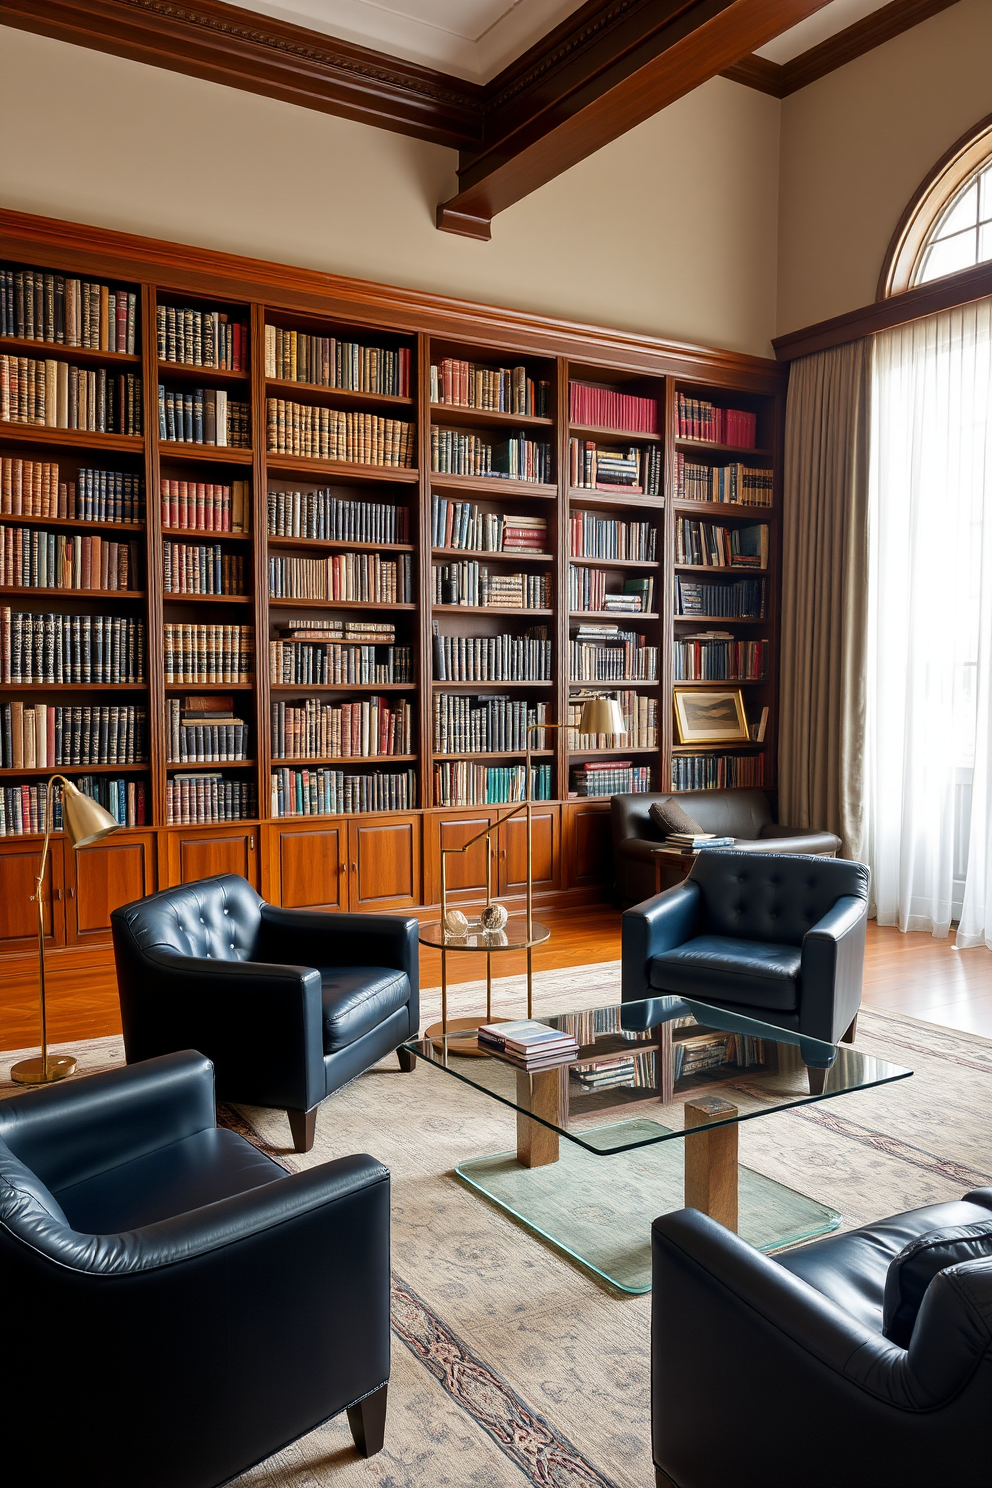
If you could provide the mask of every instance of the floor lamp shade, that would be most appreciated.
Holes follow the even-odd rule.
[[[81,792],[70,782],[66,782],[63,788],[62,810],[63,818],[63,829],[73,849],[88,846],[119,829],[120,823],[99,803]]]
[[[626,735],[627,729],[621,708],[617,700],[613,698],[598,696],[584,699],[577,732],[582,735]]]

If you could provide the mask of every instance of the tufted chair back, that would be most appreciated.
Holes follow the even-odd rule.
[[[162,890],[120,911],[139,951],[162,947],[187,956],[210,959],[251,961],[256,959],[263,900],[243,877],[232,873]]]
[[[808,931],[844,896],[868,901],[869,869],[861,863],[806,855],[774,855],[713,849],[699,853],[687,878],[698,885],[701,892],[701,933],[798,946]]]

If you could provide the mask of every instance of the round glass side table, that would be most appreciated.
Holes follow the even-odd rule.
[[[426,1029],[424,1037],[436,1040],[451,1032],[476,1029],[482,1022],[493,1022],[492,1001],[492,955],[504,952],[526,950],[527,1018],[533,1017],[533,981],[532,948],[550,939],[550,928],[534,920],[528,936],[526,916],[510,917],[502,930],[486,930],[479,924],[469,926],[467,933],[457,936],[446,932],[439,921],[420,926],[419,943],[441,951],[442,1021]],[[449,1020],[447,1010],[447,954],[461,952],[486,953],[487,1015]],[[475,1041],[467,1040],[458,1052],[466,1055],[483,1056],[485,1051],[480,1049]]]

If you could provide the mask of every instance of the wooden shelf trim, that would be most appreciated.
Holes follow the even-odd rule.
[[[80,347],[69,346],[65,344],[31,339],[0,336],[0,354],[28,357],[42,360],[53,359],[78,362],[82,365],[90,366],[104,364],[125,369],[140,366],[142,359],[141,353],[134,354]]]
[[[432,548],[432,557],[474,560],[481,562],[497,561],[502,562],[525,562],[554,563],[554,555],[526,550],[501,550],[496,552],[462,549]]]
[[[120,599],[132,601],[144,600],[147,592],[143,590],[81,589],[61,587],[14,586],[0,586],[0,595],[7,597],[37,596],[42,597],[56,597],[70,599],[75,602],[81,599]]]
[[[324,476],[342,483],[349,482],[378,482],[419,483],[419,472],[416,468],[362,464],[291,455],[268,451],[265,456],[268,472],[307,479]]]
[[[432,608],[435,614],[439,613],[455,615],[478,615],[495,614],[511,616],[532,617],[545,617],[552,616],[555,612],[551,609],[531,609],[524,607],[502,606],[478,606],[444,605],[434,604]]]
[[[604,426],[569,423],[569,433],[571,437],[589,440],[609,439],[615,441],[632,441],[636,443],[662,443],[662,434],[656,433],[622,430]]]

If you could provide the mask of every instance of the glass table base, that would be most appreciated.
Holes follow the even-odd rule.
[[[561,1141],[559,1161],[535,1168],[523,1167],[511,1151],[461,1162],[455,1170],[461,1180],[621,1292],[636,1294],[651,1291],[651,1224],[657,1216],[683,1207],[684,1155],[681,1138],[600,1158],[569,1141]],[[756,1249],[768,1252],[828,1233],[840,1226],[840,1213],[741,1165],[739,1172],[739,1234]],[[644,1120],[627,1123],[636,1141],[641,1127],[646,1139],[657,1132],[659,1123]],[[615,1142],[618,1126],[610,1127],[610,1142]]]

